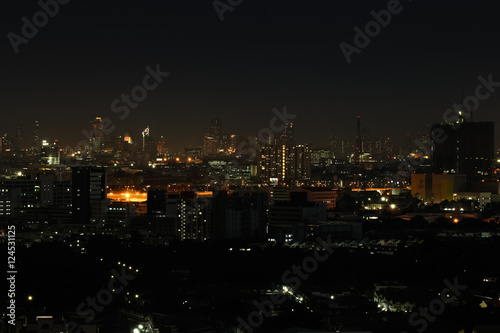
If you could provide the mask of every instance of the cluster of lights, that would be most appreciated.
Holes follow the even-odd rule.
[[[128,266],[124,263],[120,262],[118,262],[119,267],[121,265],[122,267],[126,267]],[[129,270],[133,270],[133,267],[131,266],[128,267]],[[135,272],[137,273],[140,271],[137,269],[135,269]],[[138,296],[139,295],[136,295],[136,299]]]
[[[136,192],[131,192],[128,191],[117,194],[112,192],[108,193],[108,198],[112,200],[118,201],[137,202],[142,202],[146,200],[147,193],[143,192],[144,193]]]
[[[133,333],[141,333],[139,332],[144,331],[144,326],[141,324],[139,324],[138,327],[133,329]]]

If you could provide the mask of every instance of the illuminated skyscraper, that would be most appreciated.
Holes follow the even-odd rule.
[[[283,144],[276,142],[276,143],[262,147],[259,156],[259,164],[258,171],[261,178],[264,182],[273,184],[276,183],[280,185],[295,185],[298,183],[306,181],[310,179],[311,169],[311,153],[308,145],[293,145]]]
[[[92,150],[95,151],[99,151],[101,150],[105,140],[105,134],[103,131],[103,124],[102,119],[101,117],[96,117],[91,123],[92,132],[91,130],[91,136],[89,139],[91,146]]]
[[[356,117],[357,123],[357,132],[356,136],[355,149],[354,162],[355,164],[359,164],[360,160],[360,157],[362,153],[362,146],[361,127],[360,116],[358,116]]]
[[[221,137],[221,122],[219,118],[212,118],[211,121],[211,129],[210,133],[218,143],[220,141]]]
[[[40,159],[42,163],[43,164],[52,165],[56,165],[60,164],[60,150],[58,145],[57,142],[53,142],[49,143],[48,141],[44,140],[42,142]]]
[[[221,134],[220,118],[212,118],[211,121],[210,132],[205,134],[203,142],[202,153],[202,157],[213,157],[217,155],[221,146],[222,132]]]
[[[178,207],[178,214],[179,218],[178,223],[178,229],[177,234],[181,240],[193,240],[201,242],[210,240],[211,236],[211,222],[210,218],[211,202],[207,197],[207,201],[199,201],[198,194],[195,192],[189,191],[187,192],[181,192]]]
[[[157,157],[167,157],[168,153],[168,149],[166,141],[167,140],[163,137],[165,136],[160,136],[160,138],[157,144]]]
[[[149,126],[147,126],[145,130],[142,133],[142,137],[143,139],[142,144],[142,148],[144,152],[146,149],[147,142],[149,138],[150,133]]]
[[[32,153],[33,155],[38,156],[39,156],[41,145],[39,134],[39,121],[37,120],[36,119],[34,125],[35,125],[34,129],[33,146],[31,147]]]
[[[293,122],[289,122],[288,124],[285,124],[285,127],[282,134],[281,134],[279,139],[282,144],[290,145],[294,145],[295,143],[295,135],[294,131]]]

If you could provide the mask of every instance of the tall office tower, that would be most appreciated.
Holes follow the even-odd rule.
[[[147,142],[149,138],[150,134],[149,126],[147,126],[145,130],[142,133],[142,150],[145,151],[146,149]]]
[[[434,137],[432,150],[432,160],[433,172],[438,173],[454,173],[467,174],[467,181],[487,180],[491,179],[494,155],[494,122],[464,122],[460,119],[459,122],[454,124],[437,124],[432,126],[431,133],[440,133]]]
[[[149,126],[147,126],[145,130],[142,133],[142,149],[145,153],[149,154],[149,158],[154,160],[157,156],[157,151],[158,145],[153,136],[151,133]]]
[[[202,149],[202,157],[213,157],[217,155],[218,146],[218,142],[211,134],[207,133],[206,133],[204,137]]]
[[[352,145],[350,141],[348,140],[342,139],[341,142],[341,154],[342,154],[341,158],[346,159],[347,159],[352,155],[354,150]]]
[[[236,154],[238,146],[238,143],[240,139],[240,136],[235,134],[231,134],[230,137],[230,154]]]
[[[21,127],[18,126],[16,129],[16,135],[13,144],[13,150],[16,152],[18,152],[22,150],[23,148],[23,142],[22,131]]]
[[[329,138],[330,148],[333,154],[333,158],[338,159],[341,155],[341,146],[340,137],[337,135],[331,135]]]
[[[295,143],[295,136],[293,122],[286,123],[283,131],[279,138],[280,142],[280,143],[288,145],[294,145]]]
[[[35,119],[34,128],[33,145],[31,151],[32,149],[32,154],[36,156],[39,156],[41,145],[39,133],[39,126],[40,128],[39,121]]]
[[[330,145],[333,154],[333,158],[338,159],[347,159],[350,155],[352,151],[352,149],[349,142],[343,139],[341,136],[337,135],[332,135],[329,137]]]
[[[355,164],[359,164],[360,160],[360,156],[362,153],[362,144],[361,131],[361,127],[360,116],[358,116],[356,117],[357,123],[357,131],[355,145],[355,151],[354,160]]]
[[[222,132],[221,131],[221,123],[219,118],[212,118],[211,121],[210,133],[219,144],[220,142]]]
[[[393,147],[390,138],[386,137],[388,138],[381,138],[375,142],[375,153],[377,156],[377,160],[383,161],[385,160],[389,160],[392,158],[393,154]]]
[[[292,154],[290,170],[290,180],[302,182],[311,179],[311,152],[310,148],[306,145],[294,145],[292,148]]]
[[[367,128],[363,128],[361,132],[362,133],[361,146],[361,152],[360,150],[361,155],[366,154],[372,154],[373,150],[371,136],[370,132]]]
[[[221,127],[219,118],[212,118],[211,121],[210,132],[205,134],[204,137],[202,149],[202,157],[212,157],[216,156],[219,152],[219,150],[222,146],[222,138]]]
[[[106,172],[105,168],[99,167],[74,167],[72,170],[72,209],[73,219],[75,223],[83,224],[103,222],[102,221],[105,215],[106,190]]]
[[[157,157],[167,157],[168,153],[168,149],[166,139],[165,140],[164,136],[160,136],[160,138],[157,144]]]
[[[60,164],[60,150],[57,141],[51,142],[46,141],[48,140],[43,140],[42,143],[40,157],[42,164],[51,165],[56,165]]]
[[[96,117],[95,119],[91,121],[91,127],[92,129],[90,135],[91,135],[89,139],[90,144],[93,151],[101,151],[105,140],[105,134],[103,131],[103,122],[101,117]]]

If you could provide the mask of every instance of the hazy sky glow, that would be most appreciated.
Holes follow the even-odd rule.
[[[1,44],[2,100],[3,116],[0,131],[14,133],[15,126],[22,126],[26,139],[30,140],[35,116],[40,119],[42,138],[59,138],[64,144],[75,144],[84,138],[81,132],[95,115],[110,118],[117,127],[115,134],[131,131],[137,135],[148,124],[155,135],[165,134],[171,148],[178,149],[190,145],[199,145],[212,117],[221,117],[224,130],[235,132],[255,132],[268,125],[274,107],[288,106],[289,112],[297,114],[296,129],[300,141],[325,147],[329,135],[336,133],[349,137],[355,136],[355,115],[361,115],[363,127],[367,127],[374,136],[402,137],[404,133],[414,133],[429,123],[440,122],[445,107],[459,102],[463,93],[467,96],[474,93],[478,76],[491,74],[500,82],[500,49],[498,45],[499,19],[494,0],[402,1],[403,11],[391,20],[360,54],[354,54],[351,63],[347,63],[339,47],[342,40],[353,45],[355,25],[362,29],[373,18],[369,11],[387,9],[387,1],[319,0],[304,1],[294,0],[245,0],[220,21],[211,1],[129,0],[91,1],[73,0],[61,6],[58,14],[15,54],[6,35],[11,31],[20,35],[23,15],[30,19],[40,8],[36,1],[12,1],[4,4],[0,25],[3,36]],[[157,65],[171,74],[122,121],[111,109],[111,102],[141,83],[147,73],[145,67]],[[499,90],[481,105],[474,119],[495,121],[498,132],[500,95]]]

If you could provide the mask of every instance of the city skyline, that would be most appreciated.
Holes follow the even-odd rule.
[[[500,135],[500,61],[498,3],[492,0],[189,0],[35,0],[6,2],[0,14],[0,63],[3,119],[0,123],[0,243],[5,255],[6,301],[0,315],[6,333],[294,333],[298,332],[435,333],[500,333],[500,234]]]
[[[190,145],[199,145],[190,132],[203,132],[207,121],[214,116],[224,119],[225,125],[237,132],[250,132],[266,126],[272,109],[286,106],[301,120],[296,133],[305,141],[320,146],[329,135],[337,133],[348,138],[355,130],[354,116],[358,115],[375,130],[393,137],[419,131],[426,124],[440,122],[444,111],[474,92],[479,76],[487,77],[491,74],[494,82],[499,81],[498,50],[494,47],[496,22],[490,2],[448,1],[431,4],[401,1],[402,10],[358,53],[353,53],[349,64],[339,45],[343,42],[355,46],[355,27],[362,27],[374,19],[372,11],[379,12],[387,8],[387,1],[346,3],[329,3],[319,2],[308,4],[284,0],[271,5],[260,1],[241,4],[221,22],[212,3],[130,2],[121,6],[114,2],[99,4],[100,12],[91,11],[95,2],[61,4],[58,13],[27,43],[20,44],[16,54],[10,39],[4,38],[3,70],[4,74],[4,108],[9,115],[0,128],[3,133],[18,126],[28,129],[31,122],[37,117],[45,123],[41,133],[45,136],[55,133],[62,142],[79,142],[80,133],[92,118],[98,115],[112,120],[120,132],[142,130],[146,125],[161,124],[164,130],[154,130],[166,136],[169,142],[178,141]],[[123,121],[112,109],[112,103],[141,83],[149,67],[158,66],[169,74]],[[23,26],[22,17],[30,18],[41,8],[34,3],[30,5],[10,4],[9,16],[3,18],[1,26],[5,33],[20,34]],[[495,93],[482,103],[475,115],[476,120],[496,122],[496,131],[500,130],[500,116],[494,112],[500,105],[500,97]],[[129,35],[127,42],[120,36]],[[86,21],[91,16],[93,25]]]
[[[267,130],[266,125],[257,130],[246,132],[238,132],[230,128],[224,127],[224,119],[216,118],[208,118],[205,128],[198,133],[192,133],[193,139],[185,143],[174,140],[169,140],[168,134],[165,135],[157,130],[158,126],[153,124],[152,126],[146,125],[140,129],[138,125],[136,130],[128,129],[120,132],[119,123],[114,123],[110,118],[96,117],[88,122],[87,127],[82,126],[81,135],[76,141],[64,140],[48,132],[38,118],[27,128],[18,126],[10,130],[0,132],[0,137],[5,135],[16,143],[17,148],[31,149],[36,141],[41,147],[42,141],[50,143],[57,141],[60,148],[74,150],[82,147],[82,143],[89,141],[94,119],[102,119],[107,127],[101,132],[106,134],[106,140],[113,141],[119,137],[124,138],[128,137],[141,147],[145,130],[153,140],[165,142],[166,148],[173,153],[180,153],[189,148],[203,148],[204,134],[210,132],[210,119],[218,119],[222,125],[221,130],[223,134],[237,135],[238,140],[245,140],[252,136],[257,138],[262,130]],[[407,132],[403,134],[399,133],[378,133],[364,123],[365,118],[356,115],[352,122],[356,122],[359,117],[361,121],[361,137],[363,141],[375,142],[382,139],[389,139],[397,146],[406,149],[411,144],[412,149],[417,149],[416,141],[425,136],[429,137],[432,125],[452,123],[455,118],[449,117],[448,122],[438,122],[422,126],[420,130],[413,133]],[[303,131],[301,122],[293,120],[295,135],[302,144],[306,144],[315,149],[332,149],[331,141],[334,137],[346,142],[352,149],[356,148],[357,129],[356,124],[352,125],[352,131],[345,136],[338,133],[325,133],[325,137],[315,143],[308,141],[300,135]],[[280,132],[274,132],[274,138],[279,138]],[[257,139],[261,145],[266,143],[264,141]],[[497,141],[494,141],[495,149],[498,149]],[[21,147],[15,140],[22,141]],[[288,111],[291,117],[297,116]],[[464,120],[470,123],[471,117]],[[368,153],[370,149],[363,149]],[[273,113],[269,119],[273,119]],[[31,126],[31,131],[27,130]]]

